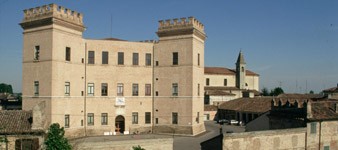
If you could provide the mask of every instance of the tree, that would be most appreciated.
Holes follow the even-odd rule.
[[[310,94],[314,94],[314,91],[311,90],[309,93]]]
[[[68,142],[68,139],[65,138],[64,135],[65,132],[63,126],[61,129],[60,126],[58,123],[54,123],[49,127],[47,135],[47,138],[45,142],[46,148],[48,150],[71,150],[71,146]]]
[[[267,88],[265,86],[262,90],[262,96],[269,96],[269,92]]]
[[[0,93],[6,93],[13,94],[13,90],[11,85],[9,84],[1,83],[0,86]]]
[[[133,146],[133,148],[132,146],[133,150],[146,150],[139,145],[138,146]]]
[[[270,95],[271,96],[277,96],[284,93],[283,89],[280,87],[276,87],[275,89],[271,90]]]

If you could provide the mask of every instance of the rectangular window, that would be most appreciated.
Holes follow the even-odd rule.
[[[159,66],[159,61],[156,61],[156,66]]]
[[[324,146],[324,150],[330,150],[330,146]]]
[[[133,84],[132,87],[132,95],[134,96],[138,96],[138,84]]]
[[[35,96],[39,96],[39,81],[34,81],[34,94]]]
[[[138,65],[139,63],[139,54],[137,53],[133,53],[133,65]]]
[[[199,123],[199,112],[197,112],[196,122]]]
[[[107,96],[108,94],[108,84],[106,83],[101,83],[101,96]]]
[[[224,79],[224,86],[227,86],[227,79]]]
[[[146,59],[146,66],[151,66],[151,54],[150,53],[146,53],[145,57],[146,57],[145,61]]]
[[[122,83],[118,83],[117,88],[117,95],[119,96],[123,96],[123,84]]]
[[[145,96],[151,96],[151,84],[145,84]]]
[[[132,112],[132,124],[138,124],[138,112]]]
[[[68,96],[70,95],[70,82],[65,82],[65,95]]]
[[[88,113],[87,118],[87,125],[94,125],[94,113]]]
[[[210,80],[209,78],[206,78],[206,85],[209,86]]]
[[[108,125],[108,114],[106,113],[101,113],[101,125]]]
[[[200,54],[198,52],[198,56],[197,61],[199,67],[200,65]]]
[[[155,121],[156,124],[158,124],[158,118],[156,118]]]
[[[65,59],[66,61],[70,61],[71,59],[71,48],[70,47],[66,47],[65,54]]]
[[[150,124],[151,122],[151,112],[145,112],[145,124]]]
[[[178,65],[178,52],[173,52],[173,65]]]
[[[118,52],[118,65],[123,65],[124,63],[124,53],[122,52]]]
[[[172,115],[172,124],[178,124],[178,113],[177,112],[173,112]]]
[[[313,122],[309,125],[311,125],[311,129],[310,133],[313,134],[317,133],[316,132],[316,122]]]
[[[35,46],[34,53],[34,60],[39,60],[40,56],[39,58],[40,52],[40,46],[38,45],[39,46]]]
[[[65,115],[65,123],[64,127],[67,128],[69,128],[70,119],[69,115]]]
[[[94,96],[94,83],[88,83],[88,90],[87,88],[88,92],[87,90],[88,96]]]
[[[110,54],[106,51],[103,51],[102,54],[102,64],[108,64],[108,54]]]
[[[172,96],[178,96],[178,84],[177,83],[173,83],[172,86]]]
[[[198,84],[197,91],[197,95],[200,96],[200,84]]]
[[[88,51],[88,64],[94,64],[95,62],[95,52],[93,51]]]

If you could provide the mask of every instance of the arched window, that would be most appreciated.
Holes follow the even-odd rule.
[[[241,71],[244,72],[244,67],[241,67]]]

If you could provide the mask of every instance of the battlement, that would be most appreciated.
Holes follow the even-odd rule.
[[[204,30],[204,25],[196,19],[193,17],[189,17],[187,18],[179,18],[181,19],[176,18],[171,20],[172,19],[164,20],[160,20],[159,23],[159,30],[163,29],[174,28],[180,28],[193,27],[203,32]]]
[[[58,18],[75,24],[83,26],[83,14],[77,12],[61,6],[59,6],[55,4],[51,4],[47,5],[44,5],[40,7],[33,8],[27,9],[24,10],[24,18],[22,22],[23,23],[50,18]]]

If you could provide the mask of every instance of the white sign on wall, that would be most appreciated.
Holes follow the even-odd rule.
[[[124,106],[125,104],[125,98],[123,97],[116,97],[116,100],[115,105],[118,106]]]

